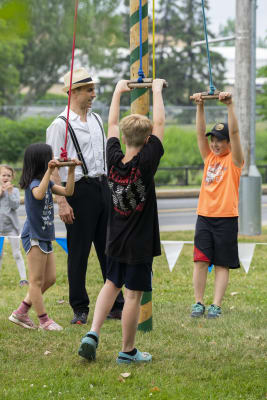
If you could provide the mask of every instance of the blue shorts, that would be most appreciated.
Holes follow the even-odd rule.
[[[21,237],[23,247],[27,255],[33,246],[38,246],[42,252],[48,254],[52,252],[53,252],[52,243],[51,241],[45,241],[34,239],[32,239],[28,236],[24,237]]]
[[[124,284],[127,289],[131,290],[140,291],[152,291],[152,263],[153,261],[140,264],[131,264],[121,263],[114,260],[110,258],[107,258],[107,269],[106,278],[113,282],[116,287],[121,288]]]

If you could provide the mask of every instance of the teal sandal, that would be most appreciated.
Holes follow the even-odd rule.
[[[92,331],[90,331],[82,338],[78,353],[81,357],[85,358],[88,360],[95,360],[96,358],[96,349],[98,346],[98,338],[99,338],[97,333]]]
[[[116,360],[118,364],[125,363],[130,364],[130,363],[149,362],[152,360],[152,355],[146,352],[141,352],[138,350],[137,349],[137,353],[133,356],[127,354],[123,352],[119,352],[119,354],[117,360]]]

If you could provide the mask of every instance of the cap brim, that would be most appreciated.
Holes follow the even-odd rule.
[[[204,136],[208,137],[209,136],[214,136],[221,140],[227,140],[227,138],[225,136],[218,132],[209,132]]]
[[[82,83],[72,84],[72,90],[77,88],[79,87],[91,85],[94,84],[92,85],[97,85],[98,83],[99,82],[91,81],[90,82],[86,82]],[[63,92],[67,93],[70,89],[70,88],[68,85],[67,87],[63,87],[62,90]]]

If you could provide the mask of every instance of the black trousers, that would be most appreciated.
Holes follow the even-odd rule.
[[[102,180],[95,178],[83,178],[76,183],[73,196],[67,198],[68,203],[73,209],[75,219],[73,224],[66,224],[67,234],[68,256],[69,303],[75,312],[80,311],[88,312],[90,301],[86,289],[86,276],[88,259],[93,242],[101,268],[104,283],[106,279],[106,257],[105,253],[106,237],[108,214],[109,205],[111,200],[110,193],[106,178],[102,176]],[[114,304],[113,308],[123,309],[124,300],[121,291]]]

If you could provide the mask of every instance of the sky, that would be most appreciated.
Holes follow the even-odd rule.
[[[211,30],[214,34],[218,33],[219,24],[224,25],[227,19],[231,18],[235,18],[235,12],[236,0],[209,0],[209,4],[210,8],[207,16],[209,17],[211,26],[210,25]],[[256,24],[257,37],[265,38],[267,35],[267,0],[257,0],[257,6],[258,6],[256,15],[257,19]]]

